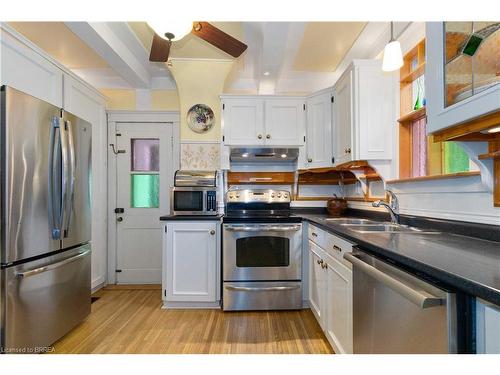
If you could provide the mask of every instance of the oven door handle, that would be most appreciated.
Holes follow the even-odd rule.
[[[299,231],[301,227],[298,224],[293,226],[226,226],[225,229],[229,231],[238,232],[282,232]]]
[[[300,288],[300,285],[296,285],[292,286],[286,286],[264,287],[247,287],[227,286],[224,287],[228,290],[238,291],[253,292],[274,291],[280,291],[295,290]]]

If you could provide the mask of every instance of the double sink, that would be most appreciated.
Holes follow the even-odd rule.
[[[341,225],[352,231],[359,233],[383,233],[418,234],[440,234],[440,232],[432,230],[419,228],[387,222],[380,222],[368,219],[346,218],[327,218],[326,221]]]

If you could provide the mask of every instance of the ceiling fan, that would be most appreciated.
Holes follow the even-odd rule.
[[[236,39],[207,22],[192,22],[181,24],[179,22],[162,24],[156,22],[154,23],[148,22],[154,32],[149,60],[153,62],[167,62],[169,55],[171,46],[173,41],[179,40],[189,33],[191,33],[213,45],[223,51],[236,58],[240,56],[247,48],[247,45]]]

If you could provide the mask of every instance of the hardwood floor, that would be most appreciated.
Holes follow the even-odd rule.
[[[79,326],[56,343],[54,353],[147,353],[194,354],[209,353],[216,354],[239,353],[310,354],[333,353],[311,310],[292,311],[250,312],[224,312],[220,310],[161,310],[161,291],[152,289],[135,289],[111,288],[99,291],[94,296],[101,297],[93,303],[91,315]]]

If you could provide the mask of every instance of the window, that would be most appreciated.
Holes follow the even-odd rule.
[[[136,138],[131,140],[131,178],[130,182],[131,190],[131,208],[159,208],[159,139],[144,139]]]
[[[471,163],[467,155],[456,142],[434,142],[431,136],[427,136],[426,131],[425,84],[424,78],[425,62],[425,40],[423,40],[404,56],[404,64],[400,72],[400,107],[401,117],[398,121],[400,125],[400,142],[399,146],[400,152],[400,179],[457,173],[469,171]]]

